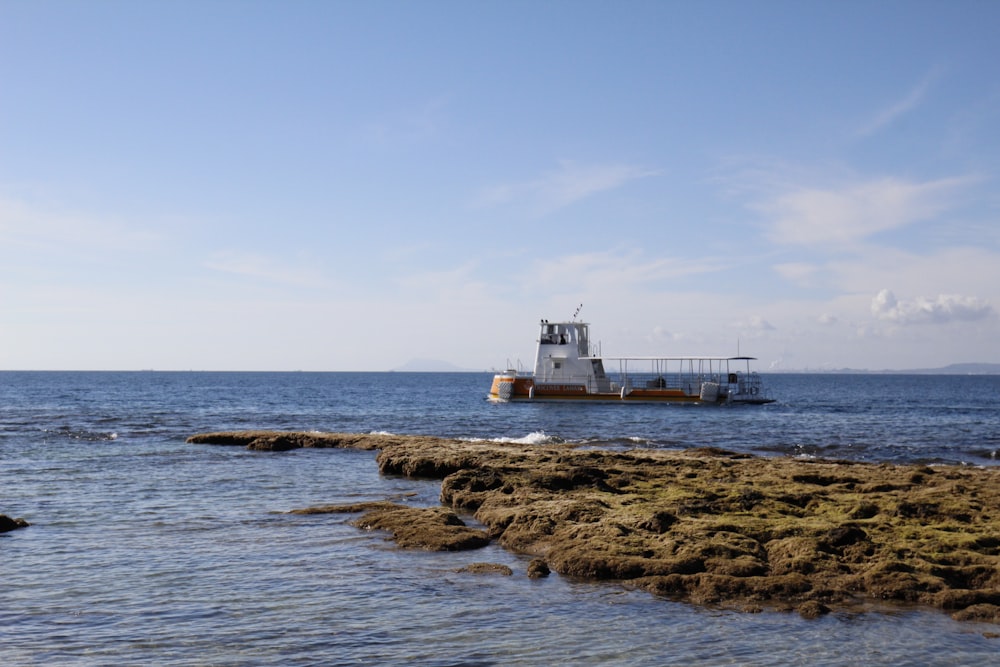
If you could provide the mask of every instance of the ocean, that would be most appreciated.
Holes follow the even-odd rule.
[[[493,546],[465,553],[400,551],[381,534],[350,527],[348,515],[289,515],[288,510],[320,504],[390,499],[427,506],[438,503],[439,483],[379,476],[373,452],[309,449],[278,453],[184,443],[189,434],[230,429],[275,429],[418,434],[545,443],[559,441],[622,449],[714,446],[762,455],[989,466],[1000,463],[1000,376],[767,374],[762,377],[777,402],[763,406],[495,404],[486,401],[491,375],[484,373],[242,373],[238,372],[0,372],[0,513],[28,520],[32,526],[0,535],[4,579],[0,588],[0,665],[543,665],[985,665],[1000,661],[1000,626],[956,622],[940,611],[902,608],[864,613],[834,613],[812,621],[784,612],[741,613],[666,600],[614,583],[526,577],[528,558]],[[455,571],[475,561],[507,564],[513,576],[475,575]]]

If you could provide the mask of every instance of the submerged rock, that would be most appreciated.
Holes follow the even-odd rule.
[[[214,432],[194,435],[188,438],[187,442],[193,444],[206,444],[226,446],[238,446],[257,451],[286,451],[302,448],[346,448],[366,450],[382,449],[407,438],[407,436],[395,436],[388,434],[354,434],[261,430],[250,430],[246,431],[234,431]]]
[[[527,574],[529,578],[543,578],[549,576],[550,572],[550,569],[545,561],[539,558],[535,558],[530,561],[527,570]]]
[[[21,518],[12,518],[6,515],[0,514],[0,533],[8,532],[19,528],[23,528],[30,525],[28,522]]]
[[[370,510],[351,523],[359,528],[385,530],[391,532],[396,543],[402,548],[416,548],[437,551],[455,551],[481,548],[489,544],[490,539],[485,531],[470,528],[452,511],[442,507],[428,508],[415,508],[403,506],[397,506]]]
[[[495,563],[473,563],[469,565],[461,568],[454,571],[461,573],[484,574],[497,574],[505,576],[513,576],[513,570],[507,565]]]
[[[355,525],[392,531],[400,545],[421,548],[463,548],[440,545],[480,544],[491,538],[513,551],[537,557],[546,568],[574,577],[622,580],[655,594],[700,603],[755,611],[764,607],[795,609],[809,619],[835,609],[875,603],[924,605],[947,611],[959,620],[1000,621],[1000,468],[933,467],[754,457],[711,448],[687,451],[617,451],[577,450],[565,444],[545,446],[404,436],[321,434],[282,435],[276,442],[301,442],[303,446],[343,446],[380,450],[376,460],[382,473],[441,479],[441,501],[446,508],[367,509]],[[473,514],[486,528],[485,532],[458,525],[454,512]],[[261,439],[259,435],[232,439],[245,445]],[[441,530],[455,530],[454,542],[440,536]]]
[[[363,513],[360,517],[352,521],[352,525],[369,530],[383,530],[389,532],[400,547],[436,551],[454,551],[476,549],[486,546],[491,541],[486,531],[470,528],[452,511],[444,507],[418,508],[387,501],[378,501],[348,504],[317,506],[293,510],[289,513],[300,514],[346,513]]]

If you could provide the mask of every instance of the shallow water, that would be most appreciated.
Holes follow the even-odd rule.
[[[437,504],[438,483],[379,476],[371,451],[303,450],[277,454],[183,443],[191,433],[232,428],[280,428],[437,434],[473,438],[560,439],[618,446],[678,447],[712,445],[778,455],[832,455],[855,459],[945,461],[990,465],[997,445],[998,378],[902,378],[895,376],[766,376],[782,400],[772,406],[712,409],[660,406],[493,405],[484,400],[489,378],[481,374],[0,373],[0,512],[29,519],[33,526],[0,536],[5,578],[0,594],[0,663],[34,665],[163,664],[167,665],[330,664],[525,665],[547,663],[657,665],[778,665],[793,664],[978,665],[994,663],[1000,653],[999,627],[960,623],[937,611],[902,610],[871,614],[835,614],[810,622],[788,613],[743,614],[671,602],[613,584],[526,578],[527,559],[491,546],[479,551],[447,554],[398,551],[380,534],[351,528],[348,515],[288,515],[287,510],[318,504],[391,498],[421,506]],[[456,573],[456,568],[482,561],[505,563],[515,569],[512,577]]]

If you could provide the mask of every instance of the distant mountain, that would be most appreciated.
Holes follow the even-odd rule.
[[[468,369],[459,367],[447,361],[428,359],[412,359],[401,366],[391,369],[392,371],[401,372],[472,372]]]
[[[845,374],[881,374],[944,375],[1000,375],[1000,364],[994,363],[957,363],[942,367],[934,368],[907,369],[897,370],[884,369],[880,370],[856,369],[848,368],[819,370],[811,369],[805,369],[801,371],[778,371],[782,372],[795,372]]]
[[[918,374],[968,374],[973,375],[1000,374],[1000,364],[992,363],[958,363],[939,368],[925,369],[916,369],[904,372]]]

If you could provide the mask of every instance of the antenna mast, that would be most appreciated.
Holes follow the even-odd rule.
[[[582,302],[577,308],[573,315],[573,321],[576,321],[578,315],[583,306]]]

